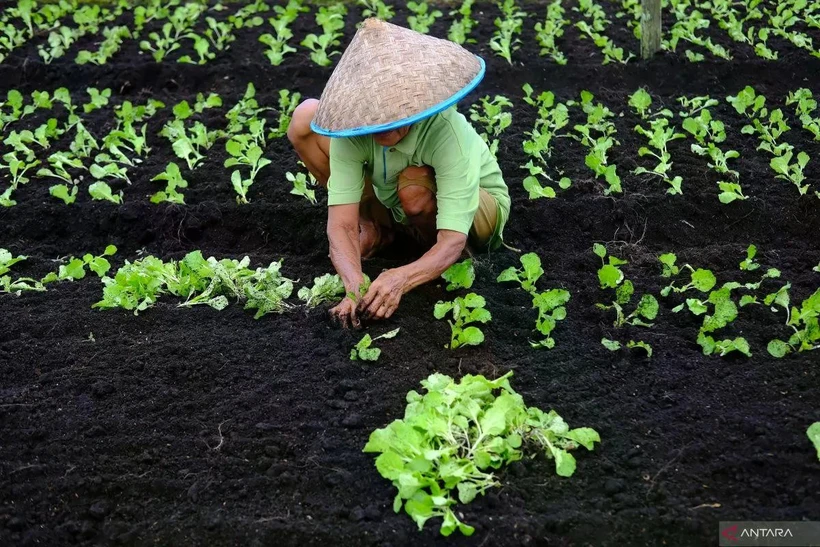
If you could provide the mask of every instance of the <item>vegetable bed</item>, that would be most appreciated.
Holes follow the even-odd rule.
[[[820,95],[820,60],[778,36],[767,41],[780,58],[765,60],[715,26],[701,32],[734,53],[733,61],[710,57],[696,63],[681,51],[662,53],[648,62],[602,63],[601,51],[572,24],[558,42],[568,64],[541,55],[533,24],[544,19],[546,3],[520,4],[528,17],[511,64],[489,47],[499,6],[476,4],[471,49],[487,61],[487,78],[458,108],[465,114],[485,96],[501,95],[510,100],[511,125],[500,132],[497,154],[514,202],[504,239],[511,248],[474,257],[476,279],[469,291],[447,292],[445,280],[409,292],[392,319],[347,332],[330,323],[326,305],[308,310],[293,293],[286,311],[257,318],[240,305],[178,307],[179,299],[165,296],[137,315],[120,309],[91,309],[104,295],[98,276],[47,285],[49,290],[0,295],[0,543],[7,545],[121,544],[126,545],[406,545],[450,542],[465,545],[701,545],[714,543],[720,520],[809,520],[820,514],[820,460],[805,431],[820,418],[820,351],[789,349],[781,359],[768,352],[772,339],[788,341],[787,306],[763,300],[789,283],[790,305],[800,307],[820,286],[820,144],[801,122],[787,96],[802,87]],[[100,138],[116,126],[111,106],[157,100],[166,105],[145,121],[149,154],[110,187],[123,203],[92,199],[88,172],[70,206],[49,194],[53,183],[37,177],[14,191],[15,206],[0,207],[0,247],[29,258],[12,266],[13,275],[40,279],[57,269],[59,257],[107,254],[113,269],[147,256],[176,261],[195,249],[219,259],[250,257],[252,269],[282,260],[281,273],[301,288],[333,268],[327,256],[325,192],[316,190],[317,205],[294,194],[287,174],[304,172],[285,137],[267,139],[262,167],[242,204],[232,186],[225,140],[218,140],[193,171],[160,134],[178,102],[216,93],[224,105],[197,115],[212,129],[226,129],[225,113],[254,85],[258,104],[276,109],[283,89],[317,98],[333,68],[317,66],[297,44],[316,28],[313,9],[292,23],[297,51],[272,67],[258,38],[271,26],[243,28],[228,49],[203,65],[176,63],[178,55],[195,55],[189,43],[159,64],[132,39],[104,65],[74,64],[76,53],[102,39],[82,36],[66,56],[44,65],[37,52],[45,34],[36,36],[0,63],[0,97],[66,88],[77,106],[89,101],[86,88],[111,89],[110,104],[82,115],[86,128]],[[459,379],[469,374],[496,379],[511,371],[511,384],[529,407],[556,411],[571,424],[593,428],[601,436],[593,451],[575,450],[577,468],[571,477],[556,475],[556,463],[541,454],[512,463],[495,474],[501,485],[454,509],[460,520],[476,529],[471,537],[440,538],[438,518],[419,531],[410,517],[392,510],[396,490],[375,469],[373,454],[362,452],[371,433],[403,417],[407,394],[435,372]],[[608,150],[607,164],[617,166],[622,192],[614,191],[603,166],[597,178],[582,138],[555,137],[546,165],[556,197],[533,199],[524,143],[537,122],[539,106],[527,103],[524,84],[569,105],[570,122],[562,134],[587,121],[581,91],[611,111],[617,143]],[[708,291],[663,291],[673,280],[678,290],[691,281],[686,264],[713,272],[718,288],[728,282],[755,283],[772,267],[780,271],[751,292],[760,301],[739,307],[737,318],[714,335],[714,342],[744,340],[748,351],[715,347],[706,356],[700,333]],[[804,166],[806,193],[778,174],[756,131],[743,130],[756,116],[725,100],[748,87],[765,97],[769,111],[780,107],[790,128],[780,138],[812,159]],[[692,151],[693,135],[683,130],[679,97],[714,97],[711,115],[725,124],[726,139],[719,147],[740,153],[728,165],[738,175],[728,180],[708,166],[710,158]],[[544,271],[536,290],[563,289],[571,295],[546,344],[532,334],[538,315],[526,285],[496,281],[526,253],[537,253]],[[480,325],[484,343],[451,349],[451,329],[433,316],[435,305],[470,292],[480,294],[493,319]],[[649,144],[650,124],[629,101],[640,87],[651,96],[651,115],[667,107],[678,138],[668,141],[669,178],[650,173],[657,160],[638,151]],[[176,161],[187,183],[183,204],[150,202],[165,183],[151,180]],[[386,255],[364,262],[371,280],[419,252],[401,239]],[[614,17],[622,3],[598,2],[613,22],[607,33],[627,53],[640,50],[625,20]],[[622,325],[616,329],[615,289],[628,279],[635,288]],[[351,360],[351,350],[366,332],[381,351],[377,361]],[[10,128],[33,130],[61,109],[37,110]],[[722,204],[720,181],[740,183],[744,198]],[[631,314],[646,293],[658,299],[655,318]],[[349,42],[362,9],[350,4],[341,42]],[[445,38],[453,16],[444,8],[430,33]],[[674,252],[680,272],[666,277],[659,256]],[[73,137],[55,139],[48,153],[68,149]],[[615,257],[622,275],[598,272]],[[410,11],[398,4],[393,22],[404,24]],[[752,244],[758,268],[741,267]],[[275,130],[279,117],[271,110],[266,128]],[[671,192],[673,177],[681,177],[680,192]],[[805,30],[820,44],[820,30]],[[11,179],[2,171],[0,192]]]

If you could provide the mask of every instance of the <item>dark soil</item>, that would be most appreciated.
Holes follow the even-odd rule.
[[[782,270],[782,280],[766,282],[763,295],[790,280],[793,303],[816,290],[820,276],[810,269],[820,261],[818,200],[773,177],[765,153],[755,151],[756,138],[739,134],[744,121],[724,102],[712,112],[727,123],[728,145],[742,153],[735,164],[748,201],[722,206],[707,161],[688,152],[690,140],[673,143],[674,173],[684,177],[684,196],[669,196],[661,183],[628,173],[646,160],[636,157],[645,140],[631,130],[638,121],[626,106],[627,95],[645,85],[658,103],[674,106],[676,96],[708,94],[720,99],[751,84],[774,105],[799,86],[820,92],[820,61],[783,43],[780,62],[762,62],[735,46],[736,61],[691,64],[681,55],[663,54],[647,63],[601,66],[598,51],[570,27],[562,44],[570,63],[561,68],[539,57],[532,27],[544,6],[534,6],[512,67],[486,47],[498,8],[484,5],[474,50],[488,60],[487,78],[461,109],[485,94],[505,94],[517,105],[498,154],[514,201],[505,240],[513,247],[541,255],[546,271],[539,288],[564,287],[572,293],[567,319],[555,329],[556,349],[535,351],[528,346],[534,316],[524,292],[493,281],[502,269],[518,261],[512,250],[478,257],[476,291],[485,296],[493,316],[482,347],[447,351],[448,327],[431,316],[435,301],[450,297],[439,283],[423,286],[405,297],[398,314],[385,324],[366,325],[371,334],[401,326],[399,337],[382,343],[383,356],[377,364],[350,362],[347,353],[362,334],[336,329],[323,309],[255,319],[235,304],[223,311],[177,308],[171,299],[140,315],[90,309],[102,294],[97,279],[59,284],[46,293],[0,297],[0,427],[0,545],[428,545],[713,545],[720,520],[802,520],[819,516],[820,464],[804,430],[820,417],[818,356],[809,352],[775,361],[764,349],[770,338],[788,336],[784,315],[759,306],[745,309],[721,337],[743,335],[752,344],[753,357],[705,357],[696,343],[698,320],[670,312],[679,299],[663,299],[655,328],[613,330],[612,316],[593,306],[609,295],[598,289],[593,241],[631,262],[624,269],[639,291],[657,294],[662,285],[656,255],[674,250],[682,262],[714,270],[720,282],[757,280],[758,275],[737,270],[749,243],[758,245],[761,265]],[[115,267],[146,253],[172,259],[198,248],[207,256],[251,257],[256,265],[283,258],[285,273],[304,282],[331,269],[324,232],[325,208],[290,195],[284,172],[296,170],[296,158],[284,138],[270,143],[265,155],[273,160],[250,192],[251,205],[235,205],[221,142],[189,179],[185,206],[151,205],[146,197],[161,188],[149,180],[175,158],[158,131],[170,113],[167,108],[148,122],[152,153],[125,189],[123,206],[91,201],[85,190],[70,208],[49,197],[46,181],[35,179],[16,193],[17,206],[0,211],[0,246],[32,257],[14,271],[40,276],[57,267],[52,259],[118,245]],[[477,529],[473,538],[440,538],[435,522],[419,533],[409,517],[392,513],[393,488],[376,472],[371,455],[361,453],[370,431],[402,416],[405,394],[430,373],[499,375],[514,369],[513,383],[530,405],[556,410],[573,426],[594,426],[603,440],[593,453],[578,454],[578,472],[570,479],[559,478],[543,457],[517,463],[501,473],[503,486],[459,511]],[[332,69],[315,67],[301,50],[278,68],[268,65],[256,40],[262,29],[244,29],[228,53],[203,67],[151,62],[129,41],[108,66],[84,68],[64,59],[45,67],[31,44],[0,66],[0,91],[68,88],[79,103],[86,87],[113,88],[115,101],[161,99],[170,106],[199,92],[219,92],[227,106],[206,119],[213,125],[253,81],[261,104],[274,106],[281,87],[317,97]],[[521,186],[524,132],[531,129],[536,113],[521,100],[523,82],[569,101],[586,88],[617,113],[618,140],[612,156],[624,180],[625,194],[610,199],[583,164],[584,150],[570,138],[558,141],[554,163],[573,179],[573,187],[553,200],[529,201]],[[794,119],[786,140],[813,156],[806,173],[817,190],[820,150]],[[647,340],[656,350],[651,361],[639,353],[610,353],[599,344],[602,337]],[[88,128],[104,136],[114,122],[110,108],[90,114]],[[402,260],[381,257],[365,264],[372,276]],[[295,24],[296,42],[313,29],[312,13]],[[625,29],[616,39],[635,52],[637,43]],[[344,41],[350,40],[359,11],[352,8]],[[435,25],[434,34],[445,35],[450,17]],[[47,115],[23,123],[33,127]]]

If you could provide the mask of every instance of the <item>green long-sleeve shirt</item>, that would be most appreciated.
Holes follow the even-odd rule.
[[[366,175],[372,181],[375,195],[392,213],[397,222],[408,223],[397,193],[398,174],[408,166],[430,166],[435,170],[437,209],[437,228],[468,234],[479,203],[479,188],[484,189],[498,201],[498,222],[489,248],[495,248],[500,244],[503,228],[509,216],[510,198],[498,164],[485,142],[463,115],[453,107],[413,125],[406,136],[393,147],[383,147],[375,143],[371,135],[347,138],[332,138],[330,148],[330,178],[328,184],[328,205],[358,203],[362,195]]]

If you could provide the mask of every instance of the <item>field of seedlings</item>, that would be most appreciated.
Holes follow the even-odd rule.
[[[716,544],[719,520],[816,520],[820,512],[820,22],[818,0],[663,0],[663,50],[647,62],[640,59],[641,0],[459,0],[449,3],[384,0],[310,3],[302,0],[239,2],[161,0],[104,2],[13,0],[0,11],[0,545],[533,545],[688,546]],[[346,295],[328,257],[326,194],[299,162],[285,135],[293,110],[304,98],[317,97],[360,22],[370,15],[462,44],[488,65],[484,82],[459,105],[497,156],[513,201],[502,250],[466,257],[439,280],[406,294],[393,318],[347,331],[332,323],[327,310]],[[419,250],[400,238],[386,253],[363,263],[369,279],[418,257]]]

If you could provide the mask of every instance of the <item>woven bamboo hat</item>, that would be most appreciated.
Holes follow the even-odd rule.
[[[453,42],[421,34],[371,17],[364,22],[345,51],[327,83],[320,100],[320,104],[311,126],[316,133],[334,137],[349,137],[387,131],[411,124],[431,116],[453,105],[478,85],[485,73],[484,61]]]

